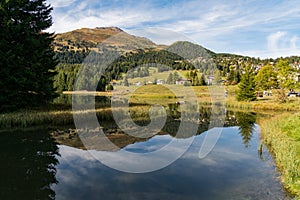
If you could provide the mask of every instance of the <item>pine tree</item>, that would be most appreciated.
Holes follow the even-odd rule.
[[[207,85],[205,81],[205,77],[204,74],[201,74],[200,78],[199,79],[199,84],[200,86],[204,86]]]
[[[65,90],[67,89],[65,88],[66,82],[66,77],[63,71],[59,71],[57,75],[54,78],[54,82],[53,84],[55,89],[56,87],[57,92],[61,93]]]
[[[166,83],[169,84],[173,84],[173,74],[171,73],[169,73]]]
[[[53,86],[53,70],[57,63],[53,59],[54,53],[51,46],[53,39],[53,34],[41,32],[52,25],[52,19],[50,15],[52,8],[44,2],[46,0],[19,0],[17,1],[7,0],[0,2],[0,90],[0,102],[1,106],[0,111],[14,110],[23,107],[42,105],[53,100],[55,94]]]
[[[97,85],[96,91],[105,91],[106,85],[106,78],[103,76],[102,75]]]
[[[250,67],[246,67],[245,69],[245,73],[242,76],[241,81],[238,86],[239,88],[237,93],[237,97],[236,97],[238,101],[252,101],[256,100],[256,96],[255,87],[256,87],[254,79],[255,77],[253,72]]]
[[[180,77],[177,71],[176,70],[173,74],[172,80],[172,84],[175,84],[176,82]]]
[[[129,82],[128,81],[127,76],[124,76],[123,81],[123,85],[128,87],[129,86]]]

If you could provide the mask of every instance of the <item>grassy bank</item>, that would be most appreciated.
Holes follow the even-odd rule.
[[[95,111],[99,122],[104,121],[110,121],[114,120],[113,110],[115,114],[125,116],[128,111],[125,107],[119,107],[113,108],[109,106],[105,107],[87,110],[86,109],[82,110],[73,111],[70,107],[61,108],[59,105],[56,110],[54,106],[49,110],[36,109],[17,111],[16,112],[0,114],[0,129],[25,128],[35,126],[59,126],[74,125],[74,115],[76,115],[77,119],[88,120],[92,115]],[[150,105],[132,105],[129,109],[130,115],[132,119],[137,120],[149,120],[149,113]],[[162,113],[154,113],[155,116],[160,116]]]
[[[224,98],[224,93],[225,88],[220,89],[213,89],[213,90],[206,86],[193,86],[192,88],[199,104],[204,105],[208,105],[212,103],[212,97],[219,96],[211,93],[218,91],[219,93],[220,101],[226,101],[226,107],[231,109],[250,110],[254,110],[285,111],[296,111],[300,110],[300,98],[289,98],[288,103],[281,103],[276,100],[275,89],[273,92],[274,96],[265,96],[256,100],[258,101],[248,102],[238,102],[235,97],[236,96],[237,86],[230,86],[226,87],[228,91],[228,97]],[[131,99],[130,101],[136,103],[174,103],[181,100],[186,93],[187,87],[179,85],[146,85],[132,90]],[[213,99],[214,102],[218,102],[218,100]],[[121,90],[125,90],[124,88],[120,88]]]
[[[258,99],[257,101],[249,102],[239,102],[232,98],[231,98],[226,101],[226,107],[230,108],[234,108],[244,110],[250,110],[248,109],[255,110],[263,110],[282,111],[299,111],[300,109],[300,103],[299,99],[292,99],[287,103],[280,103],[275,100],[271,99]]]
[[[0,114],[1,117],[0,122],[0,128],[8,128],[25,127],[41,125],[68,125],[73,123],[73,117],[72,112],[67,110],[57,111],[50,111],[30,110],[23,110],[25,111],[21,111],[10,113]]]
[[[261,119],[259,123],[262,133],[262,141],[266,144],[273,155],[277,166],[281,173],[282,182],[286,189],[297,196],[298,199],[300,199],[300,113],[296,114],[290,114],[286,113],[279,116],[269,119]]]
[[[46,108],[26,110],[10,113],[0,114],[0,128],[27,127],[37,125],[66,125],[73,124],[73,116],[71,104],[54,104],[51,106]],[[162,85],[145,85],[147,86],[137,87],[136,86],[116,88],[115,94],[105,93],[105,98],[108,95],[116,95],[121,98],[125,96],[129,98],[131,103],[140,104],[139,108],[136,108],[139,112],[138,116],[143,116],[142,112],[141,105],[152,104],[160,104],[165,105],[188,99],[194,102],[193,94],[187,90],[188,88],[183,86],[169,85],[168,86]],[[229,94],[226,100],[226,106],[230,109],[260,111],[296,111],[300,110],[300,98],[291,98],[288,103],[282,104],[277,102],[274,96],[270,97],[265,97],[253,102],[239,102],[235,100],[236,86],[227,87]],[[211,95],[212,91],[206,86],[196,86],[192,88],[197,99],[200,105],[210,105],[212,102]],[[110,107],[110,103],[96,103],[97,115],[99,119],[106,118],[111,119],[111,111],[103,109]],[[224,98],[223,89],[219,90],[219,96]],[[82,95],[103,95],[101,94],[95,94],[85,93]]]

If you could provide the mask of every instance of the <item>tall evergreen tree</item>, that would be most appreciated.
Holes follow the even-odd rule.
[[[199,85],[201,86],[205,86],[206,84],[205,77],[203,73],[202,73],[199,79]]]
[[[51,46],[53,38],[53,34],[41,32],[52,25],[52,19],[50,15],[52,8],[44,2],[46,0],[2,0],[0,3],[0,86],[0,102],[1,106],[0,111],[14,110],[23,107],[34,106],[44,104],[52,100],[55,95],[53,87],[53,69],[57,63],[53,59],[54,53]]]
[[[173,76],[172,72],[170,73],[169,73],[166,83],[169,84],[173,84]]]
[[[239,88],[237,93],[237,97],[236,97],[238,101],[252,101],[256,100],[256,96],[255,87],[256,87],[254,78],[255,78],[254,74],[250,67],[247,66],[245,69],[245,73],[242,76],[241,81],[238,86]]]
[[[124,76],[123,81],[123,85],[128,87],[129,86],[129,82],[128,81],[127,76]]]

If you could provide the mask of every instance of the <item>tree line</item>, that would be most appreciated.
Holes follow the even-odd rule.
[[[279,89],[276,94],[278,101],[283,102],[283,103],[287,101],[287,90],[291,91],[299,87],[300,83],[300,72],[297,67],[290,64],[288,59],[279,59],[275,65],[267,64],[260,69],[256,70],[252,67],[247,66],[244,71],[239,85],[239,89],[237,95],[237,101],[251,101],[256,100],[257,96],[256,91],[266,91],[268,94],[270,90],[275,89]]]

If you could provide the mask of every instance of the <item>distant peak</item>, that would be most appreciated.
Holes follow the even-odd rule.
[[[94,29],[103,30],[108,30],[106,29],[115,30],[121,32],[125,32],[123,30],[118,27],[110,26],[112,27],[97,27]]]

